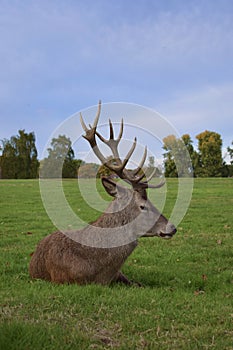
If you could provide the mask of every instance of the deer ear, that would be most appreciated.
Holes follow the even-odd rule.
[[[116,197],[117,193],[117,186],[116,182],[115,182],[109,178],[105,177],[102,177],[102,183],[107,193],[111,196]]]

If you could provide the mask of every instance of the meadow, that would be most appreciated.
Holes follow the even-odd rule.
[[[164,240],[157,238],[140,238],[138,247],[125,263],[123,271],[130,279],[139,281],[143,284],[142,288],[113,284],[109,286],[91,285],[84,286],[72,285],[57,285],[39,280],[31,280],[28,273],[30,257],[40,239],[56,229],[44,210],[40,195],[38,180],[0,180],[0,201],[1,205],[0,222],[0,350],[23,350],[114,349],[144,349],[175,350],[214,349],[233,350],[233,223],[232,219],[233,197],[233,178],[213,178],[209,179],[195,179],[193,194],[189,209],[172,240]],[[98,217],[98,211],[89,208],[82,198],[75,180],[66,180],[64,184],[64,190],[71,205],[87,221],[91,221]],[[164,211],[168,216],[175,201],[177,188],[175,179],[169,179],[168,184],[168,198]],[[156,194],[150,193],[151,198],[156,204]],[[101,194],[105,197],[100,182],[98,187]],[[88,192],[88,181],[84,179],[86,188]]]

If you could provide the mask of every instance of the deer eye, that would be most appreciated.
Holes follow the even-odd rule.
[[[147,211],[147,207],[144,205],[140,205],[140,209],[143,211]]]

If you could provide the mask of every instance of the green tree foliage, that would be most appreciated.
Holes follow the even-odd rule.
[[[77,170],[83,161],[79,160],[74,160],[74,152],[71,146],[71,140],[64,135],[60,135],[56,138],[53,138],[51,142],[51,147],[47,148],[48,153],[48,157],[44,159],[41,163],[40,176],[47,178],[55,178],[59,177],[68,178],[73,178],[77,177]]]
[[[19,130],[18,135],[10,137],[10,140],[5,139],[1,141],[2,143],[2,155],[0,159],[1,175],[2,178],[12,178],[16,179],[19,178],[23,179],[32,178],[36,178],[38,175],[39,162],[37,158],[37,151],[35,143],[35,136],[33,132],[27,133],[23,130]]]
[[[189,135],[183,135],[181,139],[177,138],[173,135],[169,135],[163,139],[164,144],[163,149],[167,152],[164,155],[165,177],[173,177],[182,176],[190,176],[193,170],[192,161],[192,156],[194,160],[195,152],[193,148],[191,139]],[[188,153],[189,154],[191,161],[189,161]]]
[[[198,146],[200,158],[200,166],[198,170],[198,176],[207,177],[213,177],[222,175],[223,162],[222,155],[222,140],[220,134],[210,131],[204,131],[196,136],[198,142]]]
[[[227,150],[229,155],[231,159],[231,164],[233,164],[233,147],[231,149],[231,147],[227,147]],[[232,141],[231,145],[233,146],[233,141]]]
[[[230,159],[230,164],[224,164],[225,176],[229,177],[233,177],[233,147],[228,146],[230,147],[227,147],[227,151],[229,155],[231,160]],[[231,146],[232,146],[233,146],[233,142],[232,140]]]
[[[184,134],[182,137],[183,142],[186,147],[190,157],[192,163],[193,173],[194,177],[196,177],[198,172],[198,170],[200,167],[200,158],[199,153],[195,150],[193,146],[193,142],[189,134]]]

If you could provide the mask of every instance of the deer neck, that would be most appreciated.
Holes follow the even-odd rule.
[[[92,223],[92,226],[98,227],[109,228],[117,227],[121,227],[129,223],[135,218],[137,214],[137,210],[136,210],[134,201],[131,199],[127,198],[123,200],[121,199],[117,199],[113,200],[105,211],[96,221]]]

